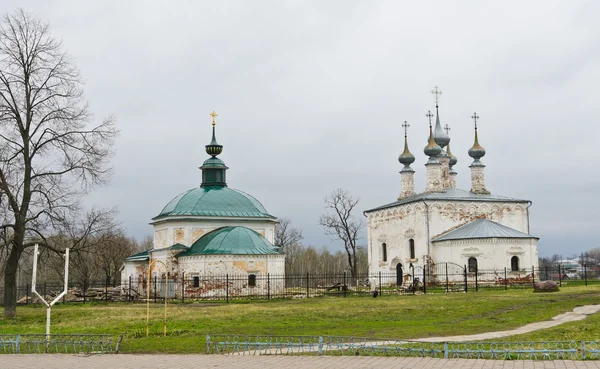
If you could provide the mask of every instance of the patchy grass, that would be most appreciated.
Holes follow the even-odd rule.
[[[581,305],[600,303],[600,286],[563,288],[559,293],[535,294],[528,290],[499,291],[401,296],[385,295],[376,299],[361,297],[330,297],[301,300],[284,300],[226,304],[220,303],[182,303],[168,305],[167,314],[167,337],[162,337],[163,304],[151,304],[150,338],[145,336],[146,304],[118,304],[56,305],[52,312],[52,333],[104,333],[113,334],[126,333],[122,348],[126,352],[198,353],[204,352],[205,334],[317,335],[357,336],[379,338],[406,339],[439,336],[471,334],[514,328],[533,322],[545,320]],[[512,339],[542,340],[555,339],[600,339],[600,315],[581,321]],[[39,305],[18,307],[18,318],[0,321],[0,333],[43,333],[45,329],[45,308]]]

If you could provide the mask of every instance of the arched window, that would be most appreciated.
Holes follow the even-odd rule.
[[[511,271],[519,271],[519,259],[517,256],[513,256],[511,259]]]
[[[383,261],[387,261],[387,247],[386,243],[382,243],[382,259]]]
[[[256,285],[256,275],[254,274],[250,274],[248,277],[248,287],[255,287]]]
[[[476,273],[477,271],[478,266],[477,265],[477,259],[473,257],[470,257],[468,260],[468,269],[469,273]]]
[[[415,252],[414,239],[410,239],[409,242],[409,249],[410,259],[415,259]]]

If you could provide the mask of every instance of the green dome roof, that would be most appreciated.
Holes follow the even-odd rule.
[[[274,246],[264,237],[255,231],[242,226],[229,226],[216,229],[208,233],[193,243],[189,250],[176,256],[180,257],[198,255],[258,255],[281,254],[280,248]]]
[[[179,195],[170,201],[163,209],[158,216],[154,217],[153,220],[169,216],[203,216],[228,217],[273,218],[258,200],[246,193],[226,187],[212,186],[195,188]]]

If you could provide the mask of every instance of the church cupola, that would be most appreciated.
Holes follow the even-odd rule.
[[[399,162],[404,165],[404,166],[400,173],[401,175],[401,186],[402,190],[398,200],[415,194],[414,189],[414,170],[410,166],[415,160],[415,156],[411,153],[408,147],[407,138],[407,130],[410,125],[405,121],[402,125],[405,133],[404,138],[404,150],[398,159]]]
[[[435,128],[433,132],[433,137],[436,143],[443,149],[448,145],[450,141],[450,137],[448,135],[441,126],[439,114],[439,97],[442,93],[436,85],[434,89],[431,93],[435,95],[436,117],[436,123]],[[441,154],[444,155],[444,153]]]
[[[485,187],[484,176],[484,170],[485,166],[480,160],[486,153],[485,149],[479,144],[478,137],[478,131],[477,122],[479,118],[476,111],[471,118],[474,120],[475,137],[473,146],[469,149],[468,154],[470,157],[474,159],[470,166],[471,172],[471,192],[481,194],[490,194]]]
[[[426,192],[439,192],[443,191],[441,165],[439,160],[439,156],[442,152],[442,148],[436,143],[433,137],[431,118],[434,117],[429,110],[426,115],[429,119],[429,130],[430,132],[428,144],[424,149],[424,154],[430,157],[426,164],[427,172],[427,183]]]
[[[457,172],[453,169],[454,165],[456,165],[458,161],[456,156],[453,155],[450,148],[450,144],[449,142],[446,148],[446,153],[449,159],[449,171],[448,188],[456,188],[456,180]],[[447,135],[449,136],[450,127],[449,127],[447,123],[444,129]]]
[[[222,152],[223,146],[216,142],[215,127],[216,124],[215,119],[218,115],[213,111],[210,115],[212,116],[212,139],[210,144],[206,145],[205,148],[207,154],[211,155],[211,158],[207,159],[200,168],[202,171],[202,182],[201,187],[217,186],[222,187],[227,186],[226,181],[226,171],[228,168],[221,159],[216,157]]]

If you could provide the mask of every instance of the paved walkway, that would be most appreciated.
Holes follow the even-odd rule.
[[[313,357],[273,356],[233,356],[211,355],[131,355],[127,354],[86,356],[41,354],[37,355],[12,355],[8,354],[0,356],[0,369],[23,369],[27,368],[60,369],[84,368],[89,369],[132,369],[136,368],[153,369],[197,368],[220,368],[273,369],[295,368],[306,369],[320,368],[333,369],[364,369],[371,368],[376,369],[421,368],[480,369],[578,369],[588,368],[600,369],[600,361],[502,361],[466,359],[401,358],[389,357]]]
[[[588,305],[574,308],[573,311],[558,315],[551,319],[551,320],[533,323],[512,330],[489,332],[480,334],[442,337],[431,337],[423,339],[414,339],[414,341],[429,342],[469,342],[493,339],[528,333],[534,331],[554,327],[564,323],[582,320],[590,315],[600,311],[600,305]]]

